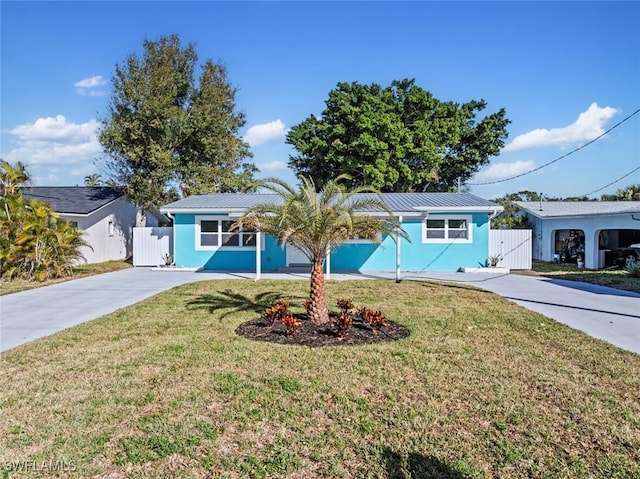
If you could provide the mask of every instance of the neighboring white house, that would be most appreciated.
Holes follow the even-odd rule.
[[[132,253],[132,230],[136,220],[136,207],[128,201],[122,192],[114,188],[106,187],[86,187],[72,186],[70,187],[26,187],[22,189],[24,198],[39,200],[48,203],[61,218],[71,223],[84,233],[83,238],[92,248],[84,247],[80,250],[88,263],[95,263],[113,260],[121,260],[129,258]],[[147,226],[157,226],[161,217],[160,213],[147,215]]]
[[[558,260],[567,246],[573,246],[584,259],[585,267],[589,269],[596,269],[611,265],[612,253],[633,243],[640,243],[640,201],[587,201],[579,202],[557,201],[543,201],[541,202],[516,202],[521,209],[521,214],[527,216],[533,227],[532,258],[544,261]]]

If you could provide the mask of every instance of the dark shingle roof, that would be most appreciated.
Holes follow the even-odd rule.
[[[382,200],[393,213],[414,213],[424,210],[454,210],[487,211],[501,208],[495,203],[468,193],[382,193]],[[174,213],[199,211],[204,212],[208,210],[213,212],[232,211],[241,211],[259,203],[272,203],[280,200],[280,196],[272,194],[225,193],[220,194],[196,195],[185,198],[166,205],[160,209],[164,212]]]
[[[21,189],[24,197],[28,199],[34,199],[45,202],[51,205],[52,209],[59,214],[73,214],[86,215],[110,203],[123,196],[123,193],[114,188],[108,187],[88,187],[71,186],[67,187],[25,187]]]

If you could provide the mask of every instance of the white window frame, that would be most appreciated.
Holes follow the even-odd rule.
[[[200,251],[214,251],[218,250],[225,251],[256,251],[256,245],[246,246],[243,245],[243,239],[244,235],[253,234],[257,234],[254,232],[243,232],[241,228],[233,233],[239,235],[239,246],[227,246],[223,245],[223,234],[228,233],[222,230],[221,225],[223,221],[232,223],[236,221],[228,216],[220,215],[195,215],[195,250]],[[217,235],[217,245],[201,245],[201,225],[202,221],[219,221],[218,231],[210,234]],[[261,235],[260,242],[262,252],[265,248],[264,233],[258,233]]]
[[[465,244],[472,243],[473,239],[472,234],[473,230],[472,215],[440,215],[436,216],[432,216],[425,218],[422,222],[422,243],[429,243],[448,244],[452,243]],[[449,237],[449,220],[465,220],[467,227],[467,238]],[[427,227],[427,220],[444,220],[444,238],[428,238],[427,235],[428,228]],[[459,231],[456,229],[451,229],[451,231]]]

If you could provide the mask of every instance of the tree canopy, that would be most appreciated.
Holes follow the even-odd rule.
[[[226,67],[211,60],[205,62],[196,82],[196,66],[198,59],[193,43],[182,48],[178,35],[172,35],[155,41],[145,40],[143,56],[131,54],[121,65],[117,65],[112,81],[112,93],[106,116],[102,119],[99,138],[105,153],[100,160],[113,180],[122,185],[128,195],[139,208],[146,209],[151,205],[174,199],[178,192],[184,195],[209,192],[225,192],[252,189],[255,166],[243,160],[251,155],[248,146],[238,135],[238,131],[245,123],[244,113],[236,111],[235,98],[236,89],[228,82]]]
[[[506,128],[509,123],[504,108],[477,121],[476,115],[487,107],[485,100],[474,100],[461,104],[436,99],[431,93],[415,85],[414,80],[404,79],[384,88],[377,84],[339,83],[330,93],[320,119],[313,114],[289,131],[286,141],[296,149],[298,154],[290,156],[289,164],[298,174],[311,177],[319,187],[339,174],[349,174],[352,178],[350,186],[368,185],[385,192],[450,191],[457,187],[458,178],[463,184],[482,166],[487,164],[491,156],[498,155],[508,135]]]

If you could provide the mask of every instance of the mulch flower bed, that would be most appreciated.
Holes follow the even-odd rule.
[[[395,341],[409,336],[410,332],[408,328],[389,320],[386,321],[387,325],[375,330],[363,322],[354,318],[353,324],[348,333],[343,339],[338,336],[332,322],[334,317],[333,312],[329,323],[317,324],[307,319],[306,314],[295,314],[296,319],[302,323],[294,335],[287,335],[285,328],[280,322],[276,322],[271,326],[261,317],[243,323],[236,329],[236,333],[249,339],[286,345],[295,345],[313,347],[357,345],[368,344],[386,341]]]

